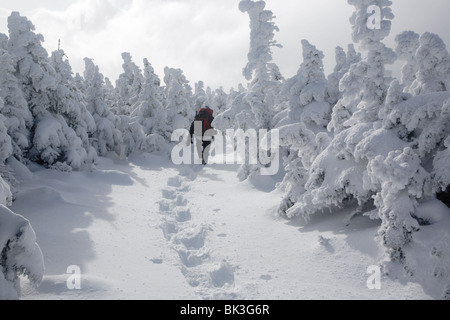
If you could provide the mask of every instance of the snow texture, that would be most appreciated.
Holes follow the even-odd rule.
[[[240,0],[237,9],[249,16],[250,38],[248,62],[242,72],[248,82],[228,91],[210,88],[202,81],[191,84],[181,69],[166,67],[161,79],[145,57],[142,67],[133,61],[131,53],[122,52],[123,70],[116,82],[104,77],[93,60],[86,57],[84,74],[73,74],[68,57],[61,47],[49,55],[32,22],[15,11],[7,19],[9,33],[0,35],[0,299],[88,299],[169,298],[222,299],[389,298],[450,299],[450,172],[450,55],[440,35],[407,30],[395,36],[395,49],[382,42],[390,35],[393,16],[390,0],[347,0],[355,9],[350,19],[353,43],[335,50],[336,65],[331,75],[324,74],[324,52],[303,38],[301,60],[297,74],[286,80],[274,62],[272,49],[281,47],[274,37],[279,30],[264,1]],[[259,162],[222,165],[220,159],[235,151],[234,141],[217,138],[226,148],[211,155],[212,164],[205,167],[190,165],[175,166],[170,160],[171,136],[176,129],[188,130],[199,108],[208,106],[214,110],[214,127],[223,132],[262,132],[261,141],[267,143],[277,133],[280,148],[258,150]],[[382,270],[383,291],[367,291],[367,272],[374,266]],[[278,156],[282,161],[277,175],[262,176],[263,163]],[[401,79],[392,78],[388,67],[398,61],[403,61]],[[73,289],[67,279],[76,279],[78,269],[81,273],[82,289]],[[255,151],[246,143],[245,152]]]

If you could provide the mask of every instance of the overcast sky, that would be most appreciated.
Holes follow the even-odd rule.
[[[200,79],[213,88],[223,86],[227,90],[241,83],[246,84],[241,71],[246,66],[249,43],[249,17],[238,9],[239,0],[41,0],[37,1],[23,0],[0,0],[0,32],[8,34],[7,18],[12,11],[18,11],[32,21],[37,31],[45,36],[44,45],[49,52],[57,49],[59,38],[74,71],[82,73],[84,69],[83,57],[93,58],[103,74],[114,82],[122,71],[121,52],[130,52],[135,63],[142,67],[142,59],[147,57],[162,81],[164,75],[163,70],[165,66],[182,69],[192,86]],[[274,61],[287,79],[297,72],[302,61],[301,40],[305,38],[326,54],[325,64],[327,75],[334,68],[334,53],[336,45],[346,48],[351,41],[351,27],[349,19],[354,8],[344,0],[265,0],[267,10],[273,11],[276,17],[273,22],[281,29],[276,35],[276,39],[283,49],[274,48]],[[392,47],[395,35],[405,30],[412,30],[420,34],[427,31],[439,34],[450,48],[449,0],[393,0],[392,8],[396,16],[391,35],[385,42]]]

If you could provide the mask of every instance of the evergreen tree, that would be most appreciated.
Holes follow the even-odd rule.
[[[8,134],[7,129],[5,125],[6,119],[1,113],[0,115],[0,166],[4,164],[9,157],[13,154],[13,149],[10,136]],[[0,113],[4,107],[3,99],[0,96]],[[1,174],[1,169],[0,171],[0,176]]]
[[[50,64],[48,54],[41,44],[44,40],[43,36],[34,32],[35,28],[33,24],[25,17],[20,16],[19,12],[13,12],[8,18],[8,26],[10,34],[8,44],[8,51],[15,58],[16,72],[16,76],[20,85],[22,85],[25,97],[32,113],[35,118],[46,113],[47,106],[49,105],[49,99],[47,94],[49,90],[55,90],[56,86],[56,75],[55,71]]]
[[[68,169],[67,165],[73,168],[80,168],[85,161],[87,154],[80,139],[75,132],[66,122],[61,109],[67,107],[66,101],[60,101],[64,85],[59,85],[56,71],[52,66],[46,50],[42,47],[43,37],[39,34],[34,33],[34,25],[24,17],[20,16],[17,12],[13,12],[8,19],[8,26],[10,34],[8,45],[9,53],[16,59],[16,76],[22,86],[25,97],[34,119],[30,138],[32,145],[28,152],[30,159],[51,166],[56,166],[63,169]],[[71,113],[78,107],[71,105]]]
[[[116,83],[117,96],[119,97],[118,102],[116,113],[117,114],[129,115],[133,112],[132,107],[137,102],[144,80],[142,73],[138,66],[133,62],[130,53],[126,52],[122,53],[122,55],[124,62],[122,66],[124,71],[119,77]]]
[[[393,16],[390,8],[391,2],[383,0],[348,0],[349,4],[354,5],[356,10],[351,19],[353,26],[353,38],[356,43],[360,43],[363,49],[369,51],[366,58],[351,65],[348,72],[343,76],[340,85],[343,95],[333,110],[332,120],[328,128],[334,130],[334,136],[330,143],[321,138],[323,151],[314,159],[309,167],[308,177],[305,186],[306,192],[299,197],[297,202],[286,212],[288,216],[300,215],[308,219],[309,215],[324,209],[342,205],[351,200],[357,203],[361,209],[372,198],[374,191],[370,188],[364,188],[364,173],[371,158],[380,155],[387,156],[386,150],[382,149],[379,142],[390,138],[392,150],[403,149],[406,145],[391,132],[384,130],[374,130],[374,125],[378,120],[378,113],[385,103],[390,79],[385,76],[385,64],[393,62],[396,54],[381,42],[389,33]],[[380,8],[382,21],[379,28],[369,28],[367,24],[369,16],[368,8],[371,4]],[[374,133],[369,138],[369,132]],[[358,59],[353,53],[352,57]]]
[[[333,106],[343,97],[343,92],[341,89],[340,84],[343,77],[349,70],[350,66],[357,63],[361,61],[361,54],[356,52],[353,44],[349,44],[347,54],[342,47],[337,47],[335,53],[336,65],[334,69],[333,73],[328,76],[328,97],[327,101]]]
[[[450,55],[446,48],[445,44],[438,35],[427,32],[422,35],[419,40],[420,45],[416,53],[416,60],[418,63],[418,70],[416,78],[411,87],[411,92],[416,95],[428,93],[446,91],[450,90]]]
[[[352,36],[355,43],[359,43],[362,49],[367,51],[367,56],[359,62],[352,65],[341,81],[340,88],[344,93],[333,110],[332,120],[329,128],[338,133],[356,124],[363,122],[369,122],[377,120],[379,109],[383,106],[391,80],[390,78],[386,77],[386,65],[394,63],[396,59],[396,55],[394,51],[386,47],[382,40],[389,34],[391,27],[391,21],[394,17],[390,8],[392,2],[388,0],[348,0],[356,9],[350,20],[353,26],[353,31]],[[368,26],[370,15],[367,10],[372,6],[379,8],[381,21],[379,27],[372,28]]]
[[[228,98],[229,98],[228,94],[224,91],[223,87],[221,87],[217,89],[212,93],[211,103],[211,107],[215,112],[216,115],[220,114],[223,111],[227,108],[228,102]]]
[[[76,134],[81,140],[81,144],[78,159],[70,161],[72,167],[78,169],[87,164],[93,163],[96,157],[96,152],[90,144],[90,139],[96,130],[95,120],[87,109],[86,102],[82,93],[77,87],[73,76],[72,69],[67,59],[64,59],[65,55],[64,51],[60,49],[52,53],[51,58],[51,62],[56,72],[57,83],[57,87],[53,94],[49,108],[54,113],[62,116],[70,128],[74,130]]]
[[[105,87],[104,78],[97,67],[90,58],[85,58],[85,67],[84,76],[86,83],[86,89],[85,96],[87,104],[87,109],[94,118],[97,130],[94,133],[92,137],[92,145],[100,156],[108,156],[108,154],[112,153],[120,157],[124,156],[123,139],[121,132],[118,128],[120,125],[120,119],[111,112],[105,101]]]
[[[144,80],[139,95],[136,102],[132,107],[133,112],[129,115],[120,115],[121,123],[121,129],[124,141],[126,155],[130,155],[137,152],[153,152],[161,149],[165,143],[164,136],[170,137],[169,131],[166,124],[166,117],[162,103],[162,90],[159,79],[154,73],[153,68],[146,58],[144,60]]]
[[[164,72],[164,83],[166,84],[165,91],[165,108],[167,115],[168,126],[172,132],[177,129],[189,129],[190,126],[195,116],[195,110],[192,101],[192,89],[189,85],[189,82],[181,71],[183,70],[165,67]]]
[[[278,67],[272,61],[272,47],[282,47],[274,40],[275,34],[279,30],[272,20],[274,19],[273,12],[268,10],[264,10],[266,5],[264,1],[258,1],[244,0],[239,3],[240,11],[248,13],[250,18],[250,50],[248,56],[248,65],[243,69],[243,74],[250,82],[247,94],[244,98],[244,102],[249,106],[255,119],[256,129],[264,128],[270,130],[277,96],[280,89],[282,77]]]
[[[104,82],[105,80],[105,100],[108,107],[113,113],[117,115],[121,114],[120,102],[119,95],[116,89],[109,78],[105,76]]]
[[[0,48],[0,98],[4,103],[0,113],[5,116],[4,123],[12,140],[13,152],[15,157],[23,162],[24,153],[26,153],[30,144],[30,131],[33,121],[32,115],[28,108],[28,104],[23,95],[23,93],[15,75],[16,70],[13,57],[7,52]]]
[[[276,126],[280,133],[280,145],[286,148],[285,169],[286,173],[281,188],[286,191],[286,195],[280,206],[279,212],[284,212],[297,202],[304,191],[306,173],[317,155],[323,151],[330,141],[327,131],[331,107],[326,100],[328,96],[328,83],[324,75],[323,54],[307,41],[303,39],[303,61],[297,74],[293,78],[286,80],[284,92],[289,92],[287,101],[289,105],[287,111],[281,111],[285,116]]]
[[[420,35],[412,31],[406,31],[396,36],[395,40],[396,44],[396,52],[399,59],[406,61],[402,69],[402,83],[405,88],[405,92],[410,92],[410,88],[417,78],[418,67],[418,63],[416,59],[416,53],[420,45],[419,39]]]
[[[200,81],[195,84],[195,90],[193,95],[194,109],[198,110],[203,107],[207,106],[212,107],[208,105],[208,97],[204,87],[204,81]]]
[[[159,77],[155,74],[154,69],[147,59],[144,59],[144,82],[137,102],[133,108],[134,110],[132,116],[137,117],[140,123],[144,128],[144,131],[146,135],[157,134],[169,140],[171,133],[167,125],[167,120],[164,105],[163,89]]]

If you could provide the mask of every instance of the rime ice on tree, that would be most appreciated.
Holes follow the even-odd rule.
[[[106,156],[111,152],[119,156],[123,156],[123,138],[121,132],[117,127],[119,119],[109,110],[106,104],[105,99],[104,77],[99,71],[98,67],[93,63],[91,59],[85,58],[85,68],[84,77],[87,84],[86,95],[87,108],[94,118],[97,129],[92,138],[92,144],[100,156]]]

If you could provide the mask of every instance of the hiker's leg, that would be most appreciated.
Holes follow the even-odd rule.
[[[203,142],[200,140],[196,139],[196,146],[198,157],[198,159],[202,160],[203,158]]]
[[[205,165],[206,163],[207,165],[210,154],[211,145],[211,141],[207,141],[203,142],[203,159]]]

